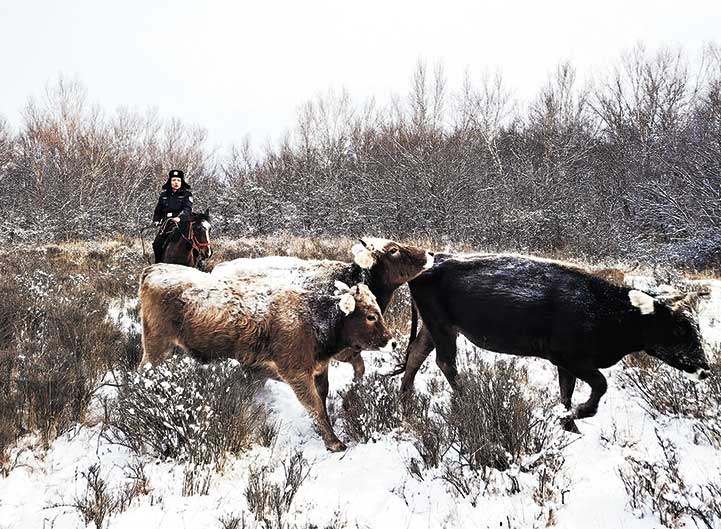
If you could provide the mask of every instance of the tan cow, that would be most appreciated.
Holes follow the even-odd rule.
[[[259,258],[241,258],[217,264],[212,271],[212,275],[232,282],[237,280],[243,282],[252,281],[257,284],[272,287],[296,287],[324,294],[333,294],[335,280],[349,284],[366,283],[376,298],[381,310],[385,311],[396,289],[432,266],[434,255],[423,248],[386,239],[364,237],[351,250],[354,260],[348,263],[330,260],[308,260],[284,256],[274,256]],[[362,377],[365,367],[361,355],[351,349],[336,356],[338,360],[353,364],[355,379]]]
[[[365,285],[360,284],[350,288],[340,283],[341,296],[319,294],[291,288],[270,288],[240,281],[229,282],[187,267],[158,263],[143,270],[140,287],[141,313],[143,332],[143,357],[140,368],[148,363],[156,365],[171,354],[176,345],[200,361],[209,361],[218,358],[233,358],[250,368],[259,368],[276,376],[290,385],[298,398],[314,419],[327,448],[332,451],[344,450],[345,446],[334,434],[327,414],[326,401],[328,390],[328,363],[340,350],[350,349],[359,352],[364,349],[380,349],[387,345],[391,337],[374,296]]]

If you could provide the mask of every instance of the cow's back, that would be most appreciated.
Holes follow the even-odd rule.
[[[324,294],[332,294],[335,288],[334,283],[338,280],[352,284],[356,283],[361,279],[352,277],[352,265],[338,261],[326,260],[306,260],[293,257],[279,256],[256,258],[240,258],[217,265],[210,274],[215,277],[224,279],[230,282],[241,281],[252,281],[259,285],[265,285],[270,287],[295,288],[307,290]]]
[[[593,276],[574,266],[554,261],[501,254],[487,254],[468,256],[437,255],[434,267],[410,283],[411,291],[424,320],[434,325],[445,325],[448,332],[462,328],[464,334],[479,346],[499,352],[547,357],[555,352],[579,348],[605,350],[615,345],[606,342],[614,339],[612,333],[616,315],[628,310],[628,298],[623,296],[625,289]]]
[[[183,266],[168,264],[158,264],[147,268],[142,272],[140,290],[141,314],[144,331],[151,330],[154,334],[176,343],[201,360],[208,360],[214,357],[236,357],[240,343],[247,349],[260,350],[267,341],[267,326],[271,295],[270,290],[248,282],[240,282],[233,284],[200,271]]]

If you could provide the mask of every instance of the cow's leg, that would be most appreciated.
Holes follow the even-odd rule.
[[[322,374],[316,375],[314,380],[317,391],[323,404],[324,409],[327,416],[327,399],[329,391],[329,386],[328,373],[327,368]]]
[[[461,389],[456,380],[458,374],[456,364],[457,351],[456,336],[446,333],[434,333],[434,342],[436,346],[436,362],[448,381],[452,389],[460,392]]]
[[[289,383],[300,402],[308,411],[313,418],[327,449],[333,452],[343,451],[347,448],[337,437],[333,431],[326,409],[324,400],[322,400],[312,374],[306,374],[293,378],[282,377]],[[327,378],[327,371],[325,375]]]
[[[575,388],[576,376],[564,368],[559,366],[558,367],[558,374],[560,394],[560,400],[566,409],[570,411],[572,404],[572,396]]]
[[[567,410],[571,410],[572,404],[572,396],[575,388],[576,376],[564,368],[557,365],[560,394],[560,401]],[[573,419],[573,416],[569,416],[561,419],[561,423],[564,430],[575,433],[580,433]]]
[[[405,393],[412,390],[415,376],[423,363],[435,346],[431,334],[424,325],[418,335],[408,346],[406,354],[406,361],[405,370],[401,386],[401,391]]]
[[[600,400],[607,390],[607,383],[605,378],[598,369],[592,369],[585,372],[577,372],[576,376],[591,386],[591,395],[588,401],[576,407],[573,413],[573,418],[579,419],[593,416],[596,414]]]
[[[353,366],[354,374],[354,380],[359,380],[363,377],[365,370],[365,365],[361,353],[350,348],[349,348],[342,351],[338,354],[334,356],[334,359],[343,362],[349,363]]]

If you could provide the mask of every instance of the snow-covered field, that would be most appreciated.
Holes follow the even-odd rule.
[[[544,527],[546,523],[522,480],[519,494],[483,494],[475,505],[451,492],[445,482],[430,473],[423,481],[408,472],[408,463],[417,453],[412,441],[399,434],[388,434],[366,444],[350,443],[346,453],[327,453],[309,418],[287,385],[269,380],[257,398],[266,403],[282,426],[275,444],[270,448],[256,446],[242,456],[229,462],[221,473],[209,471],[208,494],[183,496],[184,465],[142,456],[150,493],[136,497],[123,512],[112,515],[103,525],[115,529],[164,528],[222,528],[221,519],[230,515],[243,516],[243,527],[260,527],[250,514],[245,493],[251,467],[269,465],[278,481],[283,475],[283,463],[298,449],[310,463],[310,473],[300,488],[284,521],[286,527],[435,528],[507,528]],[[661,526],[653,514],[631,509],[619,472],[629,455],[652,459],[660,457],[657,434],[677,444],[680,469],[689,486],[720,478],[721,453],[708,445],[694,443],[694,432],[688,419],[670,418],[655,421],[616,380],[620,365],[606,371],[610,386],[595,418],[577,422],[582,433],[565,450],[566,463],[562,470],[563,504],[555,506],[555,526],[562,528],[628,528],[649,529]],[[57,439],[46,452],[39,449],[35,438],[28,437],[11,453],[15,468],[0,481],[0,528],[73,528],[86,526],[80,512],[71,506],[86,493],[86,474],[91,465],[99,465],[99,473],[111,489],[118,489],[128,482],[139,457],[126,448],[110,443],[103,434],[103,423],[78,427]],[[700,320],[705,339],[712,345],[721,343],[721,283],[713,283],[712,299],[703,305]],[[524,358],[531,383],[548,387],[557,396],[556,371],[548,362]],[[351,383],[352,367],[344,364],[330,368],[331,395]],[[391,361],[379,353],[364,353],[369,371],[390,371]],[[416,388],[423,390],[432,378],[442,378],[431,358],[416,380]],[[123,306],[117,305],[110,315],[127,333],[137,328],[123,318]],[[588,387],[581,385],[574,400],[579,401],[588,397]]]

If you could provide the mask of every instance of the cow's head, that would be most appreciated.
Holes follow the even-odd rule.
[[[384,284],[390,287],[397,287],[411,280],[433,265],[433,254],[425,249],[410,245],[398,243],[392,240],[364,237],[352,249],[355,263],[363,268],[372,270],[375,277],[379,278]]]
[[[337,293],[339,297],[338,304],[343,316],[341,341],[345,347],[350,347],[358,351],[365,350],[375,350],[384,348],[391,342],[392,336],[386,325],[375,297],[366,285],[360,284],[350,287],[340,282],[336,282]]]
[[[707,378],[710,374],[708,360],[704,351],[703,343],[695,316],[686,304],[677,302],[671,305],[638,290],[631,290],[628,295],[632,305],[641,312],[647,353],[658,358],[669,365],[699,379]]]

